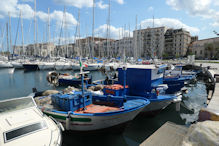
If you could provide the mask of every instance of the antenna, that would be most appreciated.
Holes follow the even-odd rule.
[[[154,27],[154,14],[153,16],[153,29]]]

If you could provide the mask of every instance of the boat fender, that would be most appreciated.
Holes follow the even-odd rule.
[[[70,130],[70,124],[71,116],[70,118],[71,111],[69,111],[67,116],[66,119],[66,127],[65,125],[66,129],[66,130]]]
[[[156,89],[156,95],[159,96],[159,90]]]
[[[49,72],[46,78],[47,78],[47,81],[52,84],[57,85],[58,84],[58,80],[59,74],[55,72]]]

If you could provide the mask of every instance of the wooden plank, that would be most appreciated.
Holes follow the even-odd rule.
[[[181,145],[183,139],[187,132],[188,128],[184,126],[175,124],[170,122],[167,122],[161,127],[147,139],[139,145],[142,146],[176,146]]]

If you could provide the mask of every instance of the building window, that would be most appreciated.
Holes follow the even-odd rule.
[[[202,49],[200,52],[201,56],[202,54]]]

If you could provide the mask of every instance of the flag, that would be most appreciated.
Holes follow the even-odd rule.
[[[79,60],[80,67],[82,67],[81,57]]]
[[[83,65],[86,67],[88,67],[88,65],[86,64]]]

